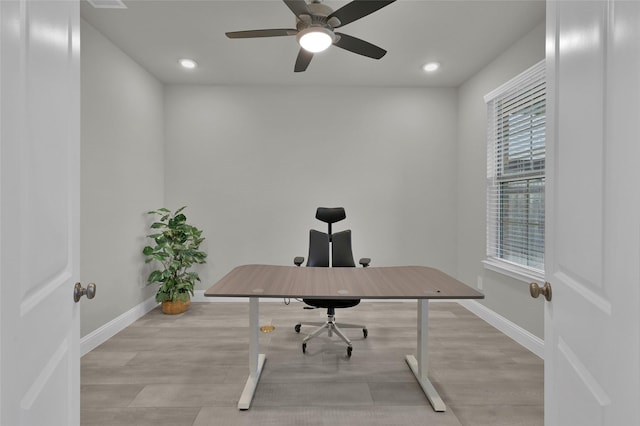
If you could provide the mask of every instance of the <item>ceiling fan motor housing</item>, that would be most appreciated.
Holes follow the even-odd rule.
[[[340,25],[340,20],[336,17],[327,18],[333,11],[330,7],[319,2],[313,2],[308,5],[308,9],[311,15],[300,15],[296,17],[297,23],[296,28],[301,31],[309,27],[322,27],[332,30]]]
[[[318,15],[323,16],[325,17],[330,15],[333,11],[330,7],[320,2],[311,2],[308,6],[309,11],[314,15]]]

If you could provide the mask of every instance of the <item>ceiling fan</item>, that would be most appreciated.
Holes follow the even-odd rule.
[[[263,29],[243,31],[227,32],[226,36],[233,39],[238,38],[252,38],[286,36],[296,36],[297,40],[301,47],[298,54],[294,68],[294,72],[302,72],[306,70],[314,54],[324,50],[333,45],[352,52],[375,59],[380,59],[387,53],[384,49],[360,39],[334,30],[364,17],[392,3],[397,0],[354,0],[335,11],[320,2],[322,0],[313,0],[308,4],[303,0],[283,0],[296,17],[296,29]]]

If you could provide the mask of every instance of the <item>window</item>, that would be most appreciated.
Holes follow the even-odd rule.
[[[545,69],[542,61],[496,90],[485,96],[488,110],[487,191],[487,261],[502,268],[524,272],[541,273],[544,267],[545,207]]]

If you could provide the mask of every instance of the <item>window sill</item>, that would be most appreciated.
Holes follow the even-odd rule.
[[[545,280],[544,272],[539,270],[525,267],[505,261],[493,258],[489,258],[483,261],[484,268],[510,277],[527,283],[535,282],[544,284]]]

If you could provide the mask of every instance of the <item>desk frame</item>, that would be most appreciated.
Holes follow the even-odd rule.
[[[429,299],[418,299],[417,304],[418,313],[417,318],[417,356],[411,355],[406,355],[405,359],[433,408],[437,412],[446,412],[446,407],[442,399],[428,377],[428,323]],[[259,351],[259,297],[249,297],[249,375],[238,403],[239,410],[245,410],[249,409],[259,381],[267,356]]]
[[[239,410],[248,410],[252,401],[256,389],[266,360],[266,355],[259,352],[259,297],[251,297],[249,300],[249,364],[249,375],[238,404]]]

